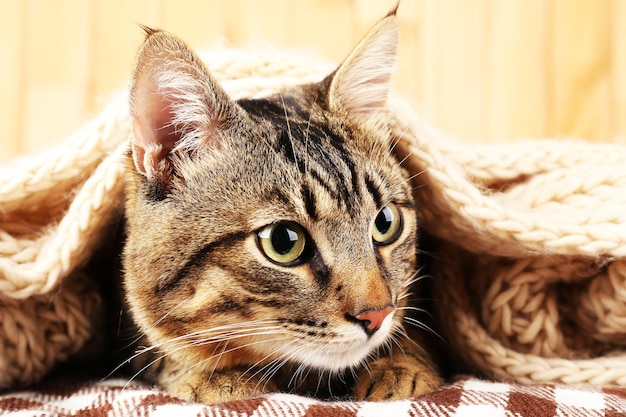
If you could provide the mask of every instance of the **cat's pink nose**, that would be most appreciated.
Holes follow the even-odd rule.
[[[394,311],[394,308],[390,306],[379,310],[369,310],[355,316],[354,316],[360,323],[368,335],[369,336],[373,335],[382,325],[385,318]]]

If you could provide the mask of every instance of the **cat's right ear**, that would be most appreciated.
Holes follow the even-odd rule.
[[[130,104],[133,138],[132,146],[133,158],[137,171],[149,178],[155,178],[161,181],[168,181],[174,169],[173,157],[177,152],[192,154],[208,146],[218,146],[225,130],[232,126],[240,115],[240,110],[211,76],[201,61],[185,43],[168,33],[144,27],[146,34],[146,41],[139,50],[132,78],[130,94]]]

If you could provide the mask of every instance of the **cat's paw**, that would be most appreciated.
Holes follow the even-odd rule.
[[[362,370],[355,384],[354,393],[357,400],[379,401],[403,399],[421,395],[434,390],[443,384],[441,377],[430,367],[411,357],[400,357],[392,358],[386,357],[377,359],[369,364],[367,368]]]
[[[164,386],[168,393],[182,399],[192,402],[200,402],[206,404],[210,404],[247,398],[260,395],[265,393],[277,391],[275,384],[270,381],[260,381],[236,371],[229,372],[224,370],[223,372],[202,373],[188,373],[182,378],[177,378],[166,380],[169,378],[160,378],[160,384]]]

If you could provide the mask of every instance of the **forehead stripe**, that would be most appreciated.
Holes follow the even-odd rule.
[[[365,184],[368,191],[371,195],[375,203],[377,208],[382,208],[382,194],[377,186],[372,179],[368,176],[366,176],[365,180]]]
[[[308,216],[314,221],[318,220],[317,206],[314,194],[307,184],[303,184],[301,189],[302,199]]]

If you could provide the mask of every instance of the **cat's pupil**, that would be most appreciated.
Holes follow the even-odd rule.
[[[388,232],[392,225],[394,219],[394,215],[389,207],[384,207],[377,216],[375,220],[375,226],[380,233],[380,234],[384,235]]]
[[[287,254],[292,251],[299,237],[297,232],[290,228],[286,225],[278,225],[274,230],[271,236],[271,241],[274,249],[278,254],[283,255]]]

